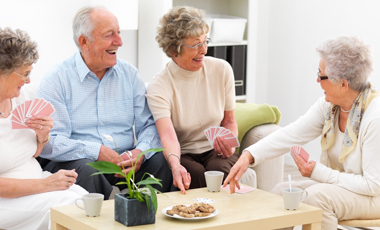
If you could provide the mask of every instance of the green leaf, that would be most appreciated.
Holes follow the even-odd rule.
[[[151,195],[150,197],[152,201],[153,206],[155,210],[155,213],[157,213],[157,209],[158,203],[157,198],[156,191],[158,191],[158,190],[149,185],[146,185],[146,188],[147,186],[149,190]]]
[[[151,201],[149,196],[145,193],[144,194],[145,200],[147,207],[149,213],[150,210],[150,205]]]
[[[86,164],[88,165],[99,171],[100,172],[98,172],[91,175],[104,174],[119,174],[123,175],[122,171],[121,171],[120,167],[113,163],[105,161],[98,161],[94,162],[88,163]]]
[[[135,184],[140,185],[144,185],[153,184],[157,184],[161,186],[162,188],[162,185],[159,181],[162,181],[160,180],[154,179],[150,177],[146,178],[146,179],[141,181]]]

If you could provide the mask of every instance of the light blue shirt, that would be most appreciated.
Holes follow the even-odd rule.
[[[161,148],[160,139],[145,97],[146,89],[144,82],[139,77],[137,69],[125,61],[118,59],[116,65],[108,69],[101,81],[89,69],[83,60],[79,51],[73,56],[54,67],[48,72],[40,84],[37,96],[51,102],[56,111],[51,115],[54,119],[54,126],[50,133],[50,141],[44,148],[40,156],[55,161],[68,161],[86,158],[94,160],[98,159],[101,144],[115,150],[115,144],[105,138],[102,134],[111,135],[116,144],[120,155],[125,150],[137,148],[143,151],[152,148]],[[145,154],[145,159],[149,159],[154,153]],[[135,135],[137,142],[135,147]]]

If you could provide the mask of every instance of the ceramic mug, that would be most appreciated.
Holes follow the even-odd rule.
[[[76,199],[75,203],[78,208],[85,210],[86,215],[90,217],[93,217],[100,216],[100,213],[102,205],[104,199],[104,195],[103,194],[95,193],[89,193],[87,194],[86,194],[81,198]],[[80,200],[82,200],[84,205],[84,207],[82,207],[76,202]]]
[[[303,190],[299,188],[292,188],[292,192],[291,193],[289,188],[284,188],[283,187],[282,192],[284,203],[284,205],[285,209],[290,210],[297,210],[299,206],[300,202],[304,201],[307,197],[308,196],[308,192]]]
[[[222,182],[224,174],[223,172],[217,171],[207,171],[203,174],[205,174],[205,178],[208,191],[213,192],[219,192]]]

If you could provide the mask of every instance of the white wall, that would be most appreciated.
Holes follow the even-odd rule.
[[[89,4],[98,4],[105,5],[111,12],[116,11],[112,4],[118,4],[119,8],[123,9],[123,14],[119,17],[119,24],[121,18],[126,18],[130,27],[125,26],[121,33],[124,44],[119,50],[118,57],[127,60],[137,67],[137,27],[138,7],[137,0],[122,0],[125,5],[120,5],[120,0],[67,0],[63,1],[49,0],[11,0],[0,0],[0,28],[11,27],[13,30],[18,28],[26,31],[30,35],[32,39],[38,43],[40,58],[35,65],[31,75],[31,79],[33,83],[39,83],[47,69],[54,64],[66,59],[77,51],[72,36],[72,31],[71,27],[73,18],[78,9]],[[118,14],[118,12],[113,13]]]
[[[371,78],[373,85],[380,89],[379,73],[380,69],[380,29],[378,25],[380,18],[378,11],[380,7],[380,1],[374,0],[366,0],[362,1],[348,0],[259,0],[258,7],[257,68],[257,77],[255,90],[255,97],[257,103],[267,103],[278,106],[282,114],[281,126],[285,126],[300,117],[319,97],[323,96],[323,92],[316,80],[319,58],[315,50],[322,41],[342,35],[357,35],[373,47],[374,66],[375,70]],[[319,159],[321,149],[320,149],[319,139],[305,146],[306,150],[312,154],[311,158],[315,160]]]
[[[257,23],[257,30],[249,32],[249,36],[256,36],[256,44],[250,44],[257,52],[257,56],[250,59],[248,64],[256,67],[256,79],[247,79],[254,83],[255,87],[246,89],[254,93],[255,103],[266,103],[278,106],[282,113],[281,126],[285,126],[295,120],[305,112],[323,93],[316,81],[319,57],[314,49],[324,40],[341,35],[358,35],[373,47],[374,65],[375,71],[372,77],[373,85],[380,89],[379,73],[380,69],[380,27],[378,29],[380,1],[374,0],[250,0],[250,8],[258,8],[249,12],[257,12],[257,15],[249,15],[250,23]],[[62,1],[40,0],[0,0],[0,27],[20,28],[27,31],[35,41],[39,43],[40,58],[32,73],[32,81],[39,82],[48,68],[52,65],[67,58],[77,50],[72,39],[71,24],[73,16],[79,8],[90,3],[119,5],[121,0],[68,0]],[[119,50],[118,57],[126,60],[137,66],[145,66],[144,57],[139,57],[140,65],[138,65],[138,31],[134,28],[138,15],[137,0],[123,0],[128,6],[115,7],[122,9],[123,16],[128,15],[131,19],[127,21],[133,26],[122,32],[122,37],[124,44]],[[320,149],[318,140],[304,147],[312,154],[311,159],[319,160]],[[139,0],[148,3],[154,0]],[[211,1],[205,0],[205,6]],[[145,15],[140,15],[142,21]]]

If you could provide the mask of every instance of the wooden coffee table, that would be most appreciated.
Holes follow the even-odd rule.
[[[251,192],[244,194],[230,194],[228,190],[224,190],[214,193],[208,192],[206,188],[197,189],[188,190],[186,196],[179,192],[172,192],[158,195],[158,208],[155,224],[138,226],[128,228],[138,229],[182,229],[213,229],[217,230],[246,229],[274,229],[299,225],[303,225],[303,229],[317,230],[321,229],[322,212],[321,209],[301,203],[299,209],[295,211],[284,210],[282,197],[274,194],[257,189]],[[108,230],[127,229],[126,226],[114,221],[114,200],[108,200],[103,203],[101,214],[99,217],[87,217],[84,211],[73,205],[51,208],[51,230],[57,230],[69,229],[74,230],[90,230],[101,229]],[[208,198],[217,202],[211,204],[218,210],[219,214],[211,218],[199,220],[184,220],[171,218],[164,215],[161,211],[167,207],[179,204],[192,204],[196,198]]]

